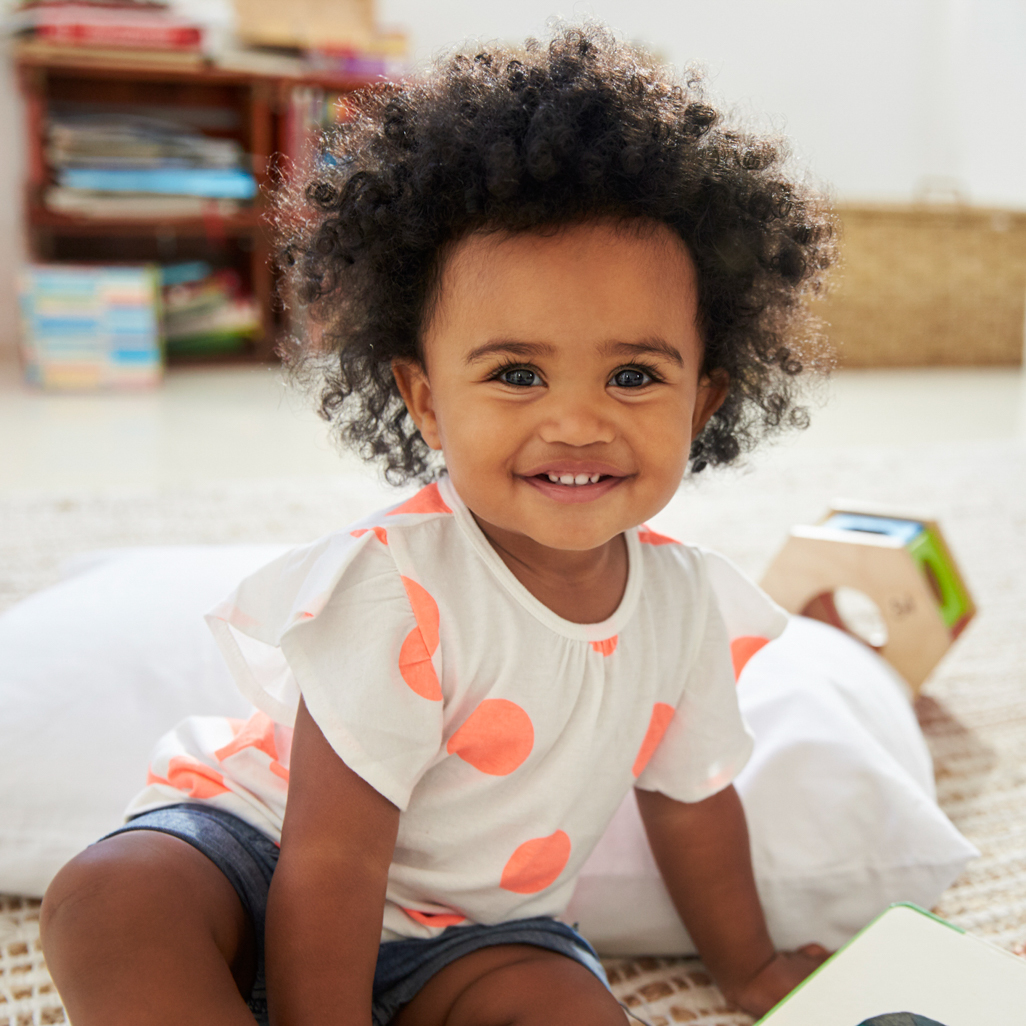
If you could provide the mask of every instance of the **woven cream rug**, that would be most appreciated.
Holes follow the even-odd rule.
[[[1026,955],[1026,444],[978,443],[930,448],[778,449],[744,473],[719,474],[686,489],[653,524],[668,533],[720,549],[757,578],[793,523],[814,522],[833,498],[861,499],[937,515],[975,594],[981,612],[929,681],[917,710],[934,755],[941,803],[954,822],[984,853],[943,897],[936,911],[968,930]],[[0,500],[0,609],[58,579],[60,562],[79,551],[123,545],[304,540],[333,529],[383,503],[381,495],[342,477],[337,481],[286,481],[197,488],[170,493],[148,492],[22,497]],[[653,1025],[746,1026],[752,1019],[728,1008],[697,960],[648,958],[607,962],[615,993],[635,1014]],[[37,904],[14,897],[0,899],[0,1026],[30,1026],[64,1021],[64,1014],[43,963],[38,940]]]

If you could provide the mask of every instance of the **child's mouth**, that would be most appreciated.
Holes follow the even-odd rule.
[[[590,484],[598,483],[604,476],[608,477],[610,475],[592,474],[561,474],[548,473],[536,475],[539,479],[546,479],[551,483],[565,486],[578,487]]]
[[[613,474],[595,473],[544,472],[522,478],[532,485],[545,496],[558,502],[580,503],[599,498],[624,481],[625,477]]]

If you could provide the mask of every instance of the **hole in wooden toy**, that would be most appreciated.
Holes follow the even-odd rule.
[[[827,623],[858,638],[871,647],[879,651],[888,641],[887,625],[877,604],[866,593],[843,585],[832,592],[824,592],[812,599],[801,612],[801,615]]]

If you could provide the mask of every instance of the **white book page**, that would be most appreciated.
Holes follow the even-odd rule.
[[[963,933],[910,906],[894,906],[873,923],[775,1010],[761,1020],[757,1026],[858,1026],[870,1017],[907,1011],[932,1019],[945,1026],[981,1026],[988,1023],[1014,1023],[1026,1010],[1026,961],[979,939]]]

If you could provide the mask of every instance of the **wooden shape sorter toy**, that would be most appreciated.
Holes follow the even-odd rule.
[[[1013,1026],[1026,1018],[1026,960],[969,934],[913,905],[892,905],[763,1018],[756,1026]]]
[[[849,631],[850,626],[838,610],[837,598],[844,590],[869,599],[881,621],[878,638],[861,636],[887,660],[916,692],[976,612],[973,600],[936,521],[929,518],[892,513],[854,503],[837,504],[817,526],[795,526],[760,583],[764,590],[789,612],[822,620]]]

